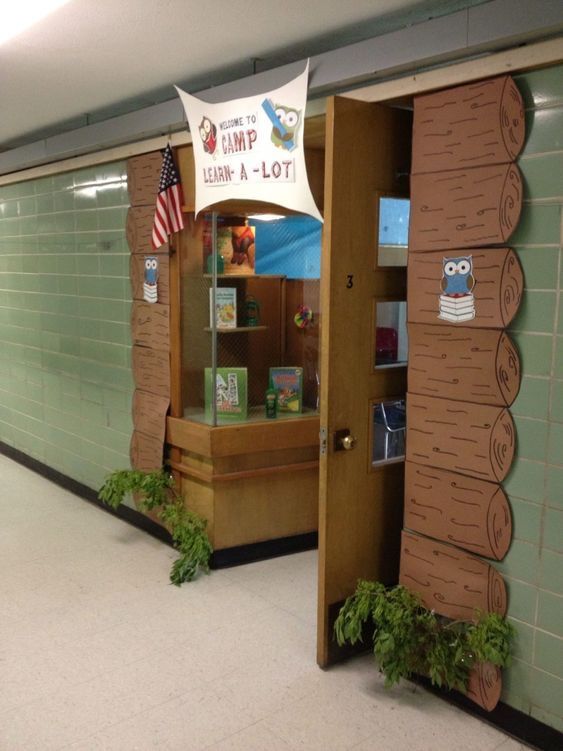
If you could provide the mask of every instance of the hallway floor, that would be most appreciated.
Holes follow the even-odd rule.
[[[324,672],[315,665],[316,552],[309,552],[215,572],[179,589],[168,584],[168,572],[175,555],[171,548],[80,499],[0,455],[0,751],[100,750],[219,751],[343,751],[515,751],[526,747],[410,683],[386,691],[370,656],[362,657]]]

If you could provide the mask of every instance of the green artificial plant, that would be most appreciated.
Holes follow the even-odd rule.
[[[416,674],[429,676],[432,684],[466,692],[470,671],[479,662],[489,662],[501,667],[509,665],[514,629],[506,619],[494,613],[476,615],[476,621],[452,621],[437,615],[423,606],[419,597],[402,586],[387,588],[381,583],[359,580],[356,591],[343,605],[335,623],[335,635],[339,645],[361,643],[366,626],[373,626],[373,651],[381,671],[385,676],[386,687]]]
[[[185,508],[183,499],[176,490],[173,477],[163,470],[148,473],[136,470],[117,470],[108,475],[99,493],[99,497],[102,502],[114,509],[120,505],[127,494],[134,493],[138,495],[138,504],[142,511],[157,510],[158,516],[169,530],[176,550],[180,553],[180,557],[174,562],[170,575],[171,582],[177,586],[194,578],[200,570],[208,572],[212,547],[206,532],[206,521],[193,512]]]

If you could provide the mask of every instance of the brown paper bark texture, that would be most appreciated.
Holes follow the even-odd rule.
[[[468,84],[415,98],[413,128],[413,174],[513,162],[523,147],[525,135],[525,124],[523,100],[511,76],[502,76],[492,79]]]
[[[131,464],[133,468],[141,471],[148,472],[157,471],[162,469],[163,459],[163,441],[149,435],[133,431],[130,447],[130,454]]]
[[[170,395],[170,362],[168,352],[160,351],[141,346],[133,346],[132,351],[132,367],[134,380],[136,388],[142,391],[148,392],[169,399]]]
[[[135,345],[143,346],[162,351],[169,351],[170,346],[169,325],[169,306],[158,303],[150,303],[134,301],[132,307],[131,321],[132,339]]]
[[[493,482],[501,482],[507,475],[513,460],[515,448],[515,427],[509,411],[505,408],[489,406],[416,395],[409,392],[407,400],[407,436],[406,457],[408,461],[439,468]]]
[[[448,326],[439,326],[420,324],[409,324],[408,330],[409,346],[408,377],[409,392],[442,398],[498,406],[510,406],[517,397],[521,380],[520,359],[515,345],[505,332],[492,329],[477,329]]]
[[[521,303],[524,285],[523,272],[516,253],[510,248],[485,248],[448,253],[438,252],[421,254],[409,253],[408,264],[408,323],[425,323],[443,326],[466,326],[474,328],[506,328],[514,318]],[[463,285],[467,290],[466,294],[456,293],[457,297],[448,295],[448,286],[455,282],[454,276],[447,276],[446,269],[448,263],[453,263],[457,269],[463,263],[471,269],[466,281],[454,288],[463,292]],[[472,312],[472,317],[465,312]]]
[[[166,415],[169,404],[169,399],[165,397],[142,391],[136,389],[133,399],[132,414],[135,431],[156,438],[162,443],[164,443],[166,422]]]
[[[156,200],[162,164],[162,155],[160,150],[128,159],[127,164],[127,180],[129,196],[131,206],[152,206],[153,210],[156,204]]]
[[[499,484],[467,477],[447,471],[406,462],[405,471],[405,494],[404,527],[413,531],[452,544],[476,554],[501,561],[508,551],[512,534],[512,517],[507,497]]]
[[[506,615],[507,603],[506,587],[502,577],[495,568],[488,563],[455,547],[431,540],[422,536],[403,531],[401,541],[400,583],[419,595],[425,607],[441,615],[456,620],[474,620],[480,612],[493,612],[502,615]]]
[[[162,254],[167,255],[169,252],[169,244],[165,243],[156,249],[152,248],[152,230],[155,211],[155,202],[151,205],[147,206],[131,206],[128,210],[126,224],[126,235],[129,248],[132,254]]]
[[[409,238],[409,250],[413,252],[458,249],[501,244],[505,244],[515,229],[519,219],[522,205],[522,179],[518,167],[512,163],[508,164],[453,170],[411,176],[411,204]]]

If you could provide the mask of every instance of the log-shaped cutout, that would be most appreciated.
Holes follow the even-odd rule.
[[[501,695],[502,689],[502,681],[501,670],[496,666],[491,663],[485,662],[477,665],[471,670],[466,693],[467,697],[487,711],[492,711],[497,705]]]
[[[132,296],[133,300],[144,300],[145,262],[146,256],[138,254],[132,254],[130,257],[130,273]],[[160,254],[156,257],[158,262],[158,279],[157,286],[158,302],[167,305],[170,303],[169,287],[169,256]]]
[[[153,210],[156,204],[156,200],[162,164],[162,155],[160,151],[156,151],[134,157],[129,158],[127,162],[127,182],[130,201],[131,206],[152,206]]]
[[[511,248],[483,248],[447,253],[440,252],[419,254],[409,252],[408,265],[408,323],[425,323],[443,326],[465,326],[475,328],[506,328],[516,315],[521,302],[524,285],[523,272],[516,253]],[[459,316],[459,322],[455,321],[456,315],[444,317],[444,310],[449,310],[447,295],[443,294],[448,284],[446,277],[445,266],[451,258],[454,263],[467,258],[475,284],[468,280],[467,286],[472,300],[468,298],[475,317]],[[459,304],[460,298],[453,297],[453,306]]]
[[[507,475],[514,457],[516,432],[512,417],[507,409],[451,400],[416,395],[409,392],[407,400],[407,434],[406,457],[408,461],[439,468],[493,482],[501,482]]]
[[[512,534],[512,518],[508,500],[501,486],[497,484],[464,476],[432,467],[422,466],[406,461],[405,470],[405,501],[404,526],[411,530],[489,558],[502,560],[508,551]]]
[[[455,547],[403,531],[401,540],[400,583],[420,596],[425,607],[443,616],[457,620],[474,620],[480,612],[493,612],[505,616],[507,608],[507,599],[506,588],[503,578],[495,568],[488,563]]]
[[[169,327],[169,306],[159,303],[152,304],[138,301],[134,301],[132,306],[131,325],[133,344],[152,348],[156,350],[169,351],[170,346]]]
[[[166,415],[169,404],[169,398],[142,391],[136,390],[133,397],[132,414],[135,431],[143,434],[152,436],[156,438],[164,444],[166,424]]]
[[[162,469],[163,459],[163,442],[156,437],[133,431],[130,447],[130,454],[131,464],[134,469],[146,472],[156,471]]]
[[[137,389],[168,398],[170,397],[170,358],[168,352],[156,350],[141,346],[132,346],[132,367],[134,382]]]
[[[413,174],[506,163],[514,160],[522,149],[525,137],[525,115],[522,97],[510,75],[467,84],[442,91],[415,97],[413,128]]]
[[[515,345],[505,332],[492,329],[475,329],[450,326],[437,326],[420,324],[410,324],[408,332],[409,348],[408,384],[411,393],[496,406],[510,406],[516,398],[520,387],[521,377],[520,359]]]
[[[155,205],[150,206],[132,207],[128,208],[126,223],[126,235],[129,248],[132,254],[169,254],[169,244],[165,243],[154,250],[152,246],[152,231],[155,212]]]
[[[423,252],[478,247],[505,243],[516,228],[520,215],[522,203],[522,180],[518,167],[512,163],[502,165],[488,166],[415,175],[411,176],[411,204],[409,238],[409,252]]]

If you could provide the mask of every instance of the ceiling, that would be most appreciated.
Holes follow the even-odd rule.
[[[481,3],[488,0],[324,0],[285,0],[281,6],[271,0],[215,0],[208,5],[192,0],[72,0],[28,30],[0,46],[0,101],[3,107],[0,122],[0,151],[12,148],[176,97],[173,83],[192,93],[284,64]]]

